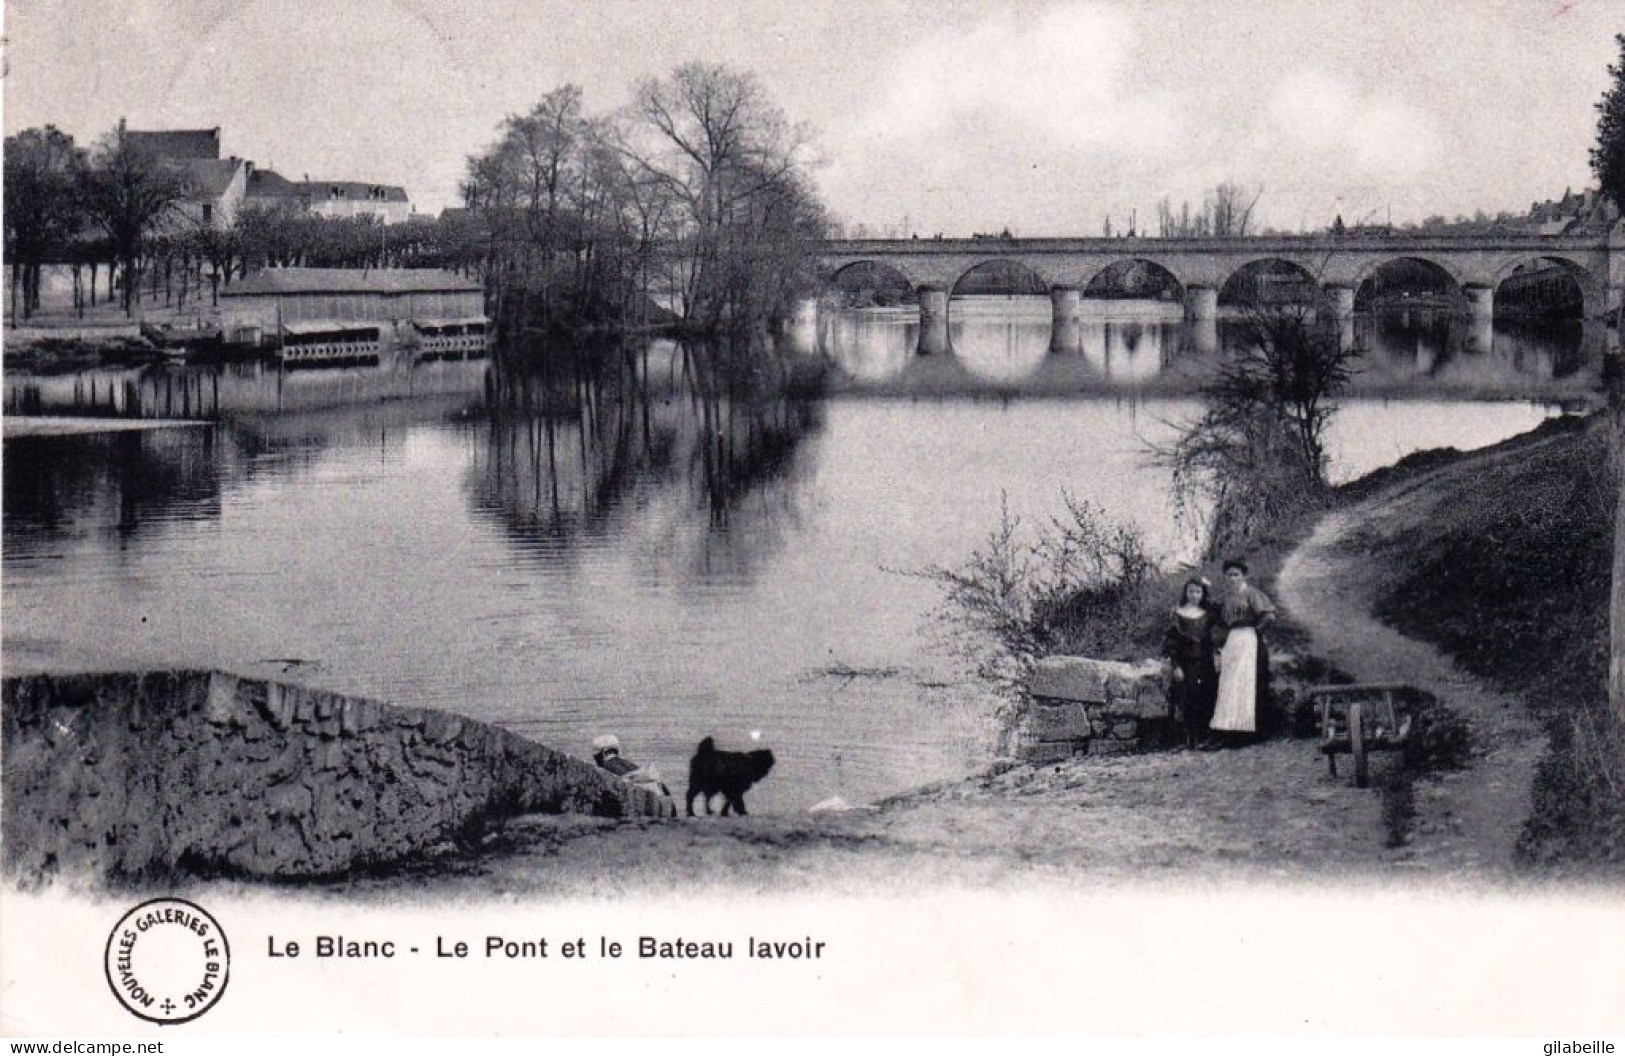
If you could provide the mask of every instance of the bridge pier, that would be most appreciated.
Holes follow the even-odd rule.
[[[1191,327],[1192,349],[1197,355],[1205,357],[1217,354],[1220,344],[1216,317],[1194,320]]]
[[[1082,338],[1080,318],[1081,289],[1070,286],[1054,286],[1050,292],[1052,303],[1052,326],[1050,351],[1057,353],[1082,353]]]
[[[1469,302],[1471,318],[1475,327],[1487,322],[1493,323],[1495,290],[1493,286],[1467,285],[1464,290]]]
[[[916,352],[920,355],[934,355],[951,353],[948,330],[949,294],[947,290],[937,286],[922,285],[917,290],[920,312],[920,327]]]
[[[1218,319],[1218,290],[1214,287],[1197,285],[1187,287],[1186,298],[1186,312],[1188,320],[1197,321]]]

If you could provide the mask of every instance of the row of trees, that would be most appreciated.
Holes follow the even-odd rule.
[[[50,125],[8,136],[4,144],[5,228],[7,259],[12,265],[13,321],[19,313],[27,316],[39,306],[41,267],[47,263],[75,264],[76,286],[80,265],[107,263],[124,269],[126,307],[137,285],[129,277],[136,275],[150,236],[181,196],[181,180],[132,148],[121,129],[106,136],[91,153],[76,144],[71,136]]]
[[[719,330],[771,317],[814,288],[816,241],[826,234],[827,220],[809,180],[810,153],[804,131],[790,122],[752,76],[717,65],[690,62],[664,78],[642,82],[631,105],[611,114],[589,115],[578,87],[570,84],[549,93],[528,112],[508,117],[491,147],[469,159],[464,195],[477,258],[472,264],[485,277],[499,326],[544,327],[649,321],[670,314],[697,328]]]
[[[1162,238],[1191,237],[1240,238],[1251,234],[1253,213],[1262,195],[1262,187],[1250,190],[1230,182],[1222,182],[1206,195],[1202,203],[1194,212],[1189,201],[1182,202],[1177,214],[1169,197],[1165,196],[1157,205],[1157,229]]]
[[[70,268],[77,309],[95,304],[102,267],[106,267],[108,298],[119,287],[127,313],[147,294],[180,306],[261,266],[373,267],[425,265],[474,271],[482,260],[479,234],[464,217],[387,226],[376,218],[325,219],[309,213],[297,199],[248,200],[228,215],[206,214],[196,202],[189,205],[184,169],[144,150],[117,128],[88,150],[52,125],[6,137],[4,159],[6,260],[13,265],[10,294],[13,323],[30,317],[40,306],[42,268],[49,263]]]

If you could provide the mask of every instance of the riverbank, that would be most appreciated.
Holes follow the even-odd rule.
[[[921,884],[955,887],[1089,876],[1106,881],[1202,876],[1273,880],[1510,880],[1549,875],[1520,843],[1526,819],[1558,817],[1547,804],[1563,802],[1560,784],[1540,792],[1541,736],[1516,694],[1445,657],[1447,648],[1384,627],[1384,603],[1397,589],[1434,611],[1481,612],[1395,547],[1478,546],[1497,556],[1491,567],[1544,568],[1533,549],[1511,550],[1464,531],[1456,514],[1481,507],[1514,518],[1530,506],[1505,501],[1525,475],[1550,476],[1562,451],[1584,464],[1589,426],[1564,421],[1474,454],[1428,452],[1339,490],[1337,508],[1320,521],[1297,526],[1254,557],[1255,580],[1286,607],[1277,657],[1331,657],[1354,675],[1413,682],[1431,689],[1469,724],[1478,750],[1464,770],[1418,775],[1408,784],[1401,823],[1386,781],[1364,790],[1330,776],[1314,741],[1283,738],[1238,750],[1077,758],[1051,767],[998,765],[986,773],[844,812],[772,814],[661,823],[527,815],[502,826],[482,843],[392,870],[300,887],[342,898],[504,893],[545,897],[664,891],[677,882],[766,891],[789,889],[908,892]],[[1566,579],[1524,582],[1509,608],[1547,598],[1584,615]],[[1529,658],[1528,645],[1507,645],[1501,621],[1468,622],[1462,642],[1488,640],[1491,654]],[[1324,662],[1291,665],[1307,680],[1326,676]],[[1557,874],[1608,875],[1607,870],[1562,867]],[[790,781],[783,765],[766,782]],[[1396,761],[1383,755],[1378,777]]]
[[[1314,741],[1283,738],[1237,750],[1078,758],[1054,766],[1000,765],[980,776],[925,789],[850,813],[630,824],[574,819],[520,818],[472,858],[424,863],[410,871],[411,886],[432,898],[442,892],[576,896],[658,891],[675,882],[763,890],[907,891],[919,885],[958,887],[1083,877],[1107,881],[1180,877],[1406,882],[1612,881],[1619,874],[1603,843],[1581,856],[1574,843],[1607,829],[1550,776],[1572,768],[1560,737],[1550,755],[1542,724],[1513,684],[1491,681],[1476,660],[1453,658],[1463,643],[1442,647],[1389,625],[1396,595],[1407,598],[1406,613],[1471,608],[1438,567],[1402,560],[1397,548],[1481,547],[1503,568],[1542,562],[1535,552],[1492,546],[1463,529],[1463,518],[1485,506],[1514,519],[1522,507],[1505,501],[1510,486],[1551,470],[1551,458],[1583,458],[1595,440],[1597,424],[1565,419],[1478,453],[1428,452],[1340,489],[1336,507],[1316,521],[1295,527],[1258,561],[1257,580],[1282,601],[1289,647],[1358,678],[1408,682],[1431,691],[1467,725],[1473,748],[1463,768],[1412,775],[1404,784],[1403,823],[1396,826],[1389,782],[1364,790],[1330,776]],[[1596,589],[1595,577],[1524,584],[1529,592],[1500,600],[1503,610],[1536,603],[1569,608],[1575,625],[1596,622],[1582,595]],[[1479,619],[1480,653],[1544,673],[1569,664],[1533,664],[1504,621]],[[402,876],[352,878],[329,891],[360,895],[399,891]],[[1594,651],[1590,635],[1569,625],[1571,652]],[[1568,853],[1538,834],[1565,825]],[[1567,709],[1548,700],[1546,728]],[[1378,776],[1398,762],[1381,756]]]

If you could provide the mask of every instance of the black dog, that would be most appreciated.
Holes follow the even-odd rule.
[[[693,799],[700,795],[707,814],[711,813],[711,796],[719,794],[726,798],[720,814],[727,815],[731,810],[739,815],[747,814],[742,794],[770,771],[775,761],[771,750],[762,749],[746,752],[736,752],[716,749],[713,738],[707,736],[699,745],[690,763],[686,806],[688,816],[694,816]]]

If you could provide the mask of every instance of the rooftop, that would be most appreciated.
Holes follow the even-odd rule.
[[[334,199],[356,201],[385,201],[405,203],[409,201],[404,187],[351,181],[310,180],[300,185],[303,193],[308,194],[313,203]]]
[[[363,293],[391,294],[441,292],[478,293],[483,289],[478,282],[442,269],[275,268],[262,270],[220,289],[221,297],[276,294],[308,294]]]
[[[241,159],[234,158],[225,160],[185,160],[180,167],[185,183],[186,197],[197,199],[218,198],[227,191],[237,171],[244,163]]]
[[[161,158],[184,160],[220,160],[220,128],[210,129],[186,130],[125,131],[126,141],[130,146],[150,153]]]
[[[270,198],[299,197],[306,193],[302,187],[272,170],[256,168],[250,173],[246,195],[252,198]]]

